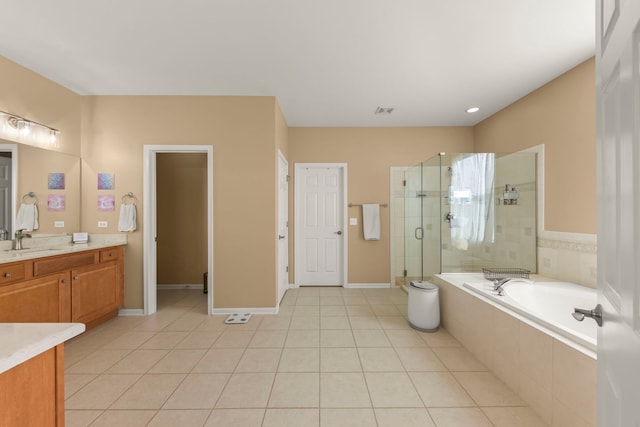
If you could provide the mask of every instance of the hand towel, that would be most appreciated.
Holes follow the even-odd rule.
[[[380,204],[362,204],[363,218],[363,231],[365,240],[380,240]]]
[[[22,203],[19,208],[16,219],[15,230],[33,231],[39,229],[38,216],[38,212],[36,203],[30,204],[26,204]]]
[[[131,232],[136,230],[136,216],[137,218],[136,205],[134,204],[122,204],[120,210],[119,220],[118,225],[118,231],[123,232]]]

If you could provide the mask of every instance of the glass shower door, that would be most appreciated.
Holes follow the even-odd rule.
[[[423,238],[424,238],[422,197],[423,192],[422,187],[422,163],[408,169],[405,173],[405,228],[404,232],[405,240],[405,255],[404,259],[405,263],[405,284],[412,280],[422,280],[423,276]]]

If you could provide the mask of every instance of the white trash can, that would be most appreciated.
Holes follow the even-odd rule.
[[[426,332],[433,332],[437,331],[440,323],[439,293],[439,288],[435,285],[426,281],[411,281],[408,287],[408,318],[410,326],[418,330]]]

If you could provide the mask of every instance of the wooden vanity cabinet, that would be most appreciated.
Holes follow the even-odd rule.
[[[78,322],[86,324],[88,330],[117,315],[124,302],[124,247],[118,246],[104,249],[92,250],[35,259],[16,263],[0,264],[0,322]]]
[[[59,273],[37,278],[29,279],[6,285],[0,287],[0,322],[70,322],[70,290],[68,273]]]

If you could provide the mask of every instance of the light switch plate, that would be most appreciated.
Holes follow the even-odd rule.
[[[108,226],[108,222],[106,221],[98,221],[98,227],[101,228],[107,228]]]
[[[358,218],[350,218],[349,223],[351,225],[357,225],[358,223]]]
[[[64,226],[64,221],[54,221],[54,227],[57,228],[63,228]]]

